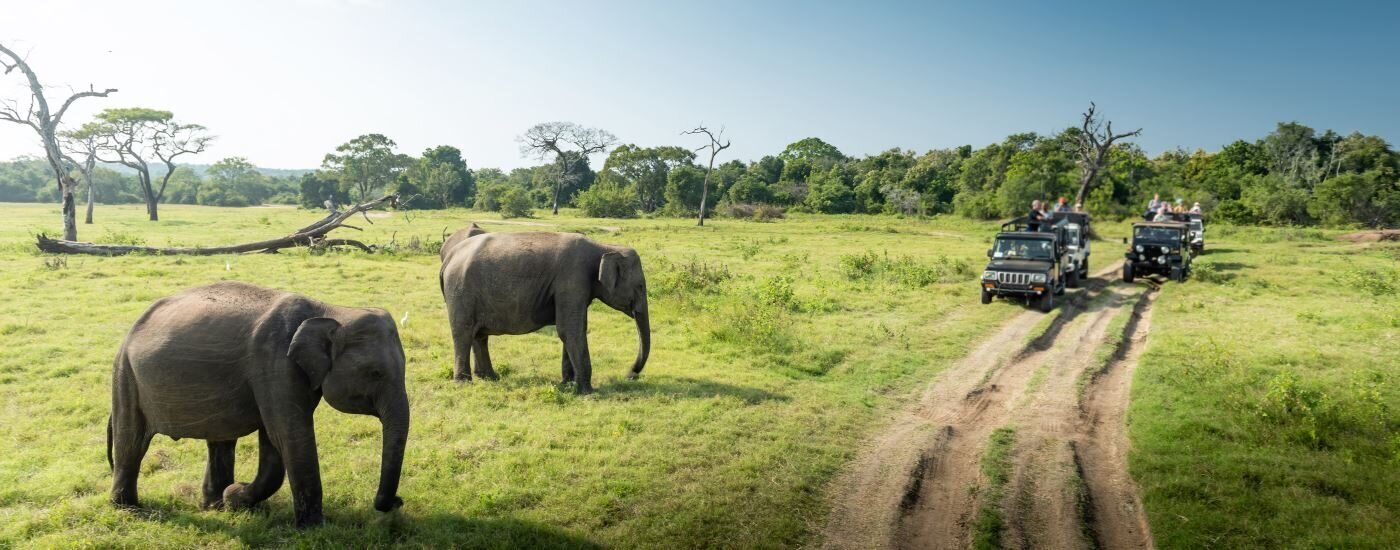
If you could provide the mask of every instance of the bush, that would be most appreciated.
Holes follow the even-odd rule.
[[[899,256],[891,259],[888,255],[880,256],[872,252],[867,252],[862,254],[841,256],[838,260],[840,270],[849,280],[856,280],[872,278],[878,275],[887,280],[901,285],[918,288],[932,284],[957,282],[970,278],[973,274],[971,266],[964,260],[938,256],[931,265],[910,256]]]
[[[792,278],[784,275],[778,275],[763,281],[757,289],[757,297],[763,305],[785,310],[796,309],[798,304],[795,298]]]
[[[517,187],[505,191],[500,197],[500,212],[504,218],[527,217],[531,217],[533,213],[533,202],[530,198],[526,190]]]
[[[725,216],[737,219],[749,220],[759,222],[768,222],[785,218],[785,210],[779,207],[763,204],[731,203],[727,203],[720,206],[720,213]]]
[[[479,210],[494,212],[499,212],[501,208],[501,197],[507,188],[501,185],[483,185],[478,190],[474,203],[474,207]]]
[[[720,284],[732,278],[731,274],[726,265],[720,264],[710,265],[693,259],[687,263],[678,265],[666,263],[661,263],[662,272],[656,279],[656,289],[661,294],[692,292],[715,292]]]
[[[599,184],[579,193],[575,197],[575,203],[583,212],[586,216],[601,218],[634,218],[637,214],[637,206],[635,197],[632,191],[619,185],[609,184]]]

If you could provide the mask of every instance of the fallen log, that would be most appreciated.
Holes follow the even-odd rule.
[[[325,234],[342,227],[360,230],[344,223],[354,215],[387,206],[392,207],[397,206],[398,194],[391,194],[369,202],[358,204],[342,212],[330,215],[287,236],[260,241],[225,246],[205,247],[154,247],[131,245],[101,244],[53,239],[41,233],[37,237],[37,246],[41,251],[51,253],[114,256],[136,253],[159,255],[208,255],[254,253],[275,253],[281,249],[297,247],[309,247],[320,249],[338,246],[349,246],[373,253],[374,247],[349,239],[328,239]]]

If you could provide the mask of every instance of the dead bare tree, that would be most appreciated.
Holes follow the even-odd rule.
[[[99,92],[90,86],[89,91],[72,92],[56,111],[51,110],[43,86],[25,58],[0,43],[0,66],[6,76],[17,68],[25,76],[30,92],[28,108],[21,110],[18,101],[0,101],[0,120],[28,126],[38,134],[44,148],[46,158],[56,178],[61,200],[65,239],[76,240],[77,236],[75,199],[74,195],[77,185],[66,169],[64,157],[58,142],[58,129],[66,112],[77,100],[88,97],[105,97],[118,91],[110,88]]]
[[[604,152],[616,142],[616,137],[606,130],[584,127],[572,122],[543,122],[531,127],[517,140],[521,142],[521,154],[529,156],[534,156],[542,160],[553,154],[560,165],[560,175],[554,186],[552,212],[557,216],[559,209],[561,192],[569,176],[568,153],[574,153],[584,159],[593,154]]]
[[[1077,144],[1078,162],[1081,168],[1080,186],[1075,199],[1075,204],[1082,204],[1105,165],[1108,153],[1116,141],[1126,138],[1139,136],[1142,129],[1115,135],[1112,129],[1112,121],[1101,120],[1092,101],[1089,108],[1084,114]]]
[[[681,135],[706,135],[710,143],[695,149],[697,153],[702,150],[709,149],[709,160],[702,187],[702,191],[697,226],[703,226],[706,214],[706,208],[708,197],[708,187],[716,156],[732,144],[728,140],[722,142],[724,129],[723,126],[716,134],[702,124],[693,129],[682,132]]]
[[[59,136],[65,159],[76,167],[82,175],[87,189],[87,202],[85,224],[92,224],[95,199],[93,176],[102,140],[103,131],[100,124],[91,121],[78,129],[61,132]]]
[[[281,249],[306,246],[315,249],[322,249],[339,246],[350,246],[368,252],[374,252],[376,248],[356,240],[327,238],[327,233],[338,228],[361,229],[344,223],[355,215],[383,207],[397,207],[399,197],[396,193],[369,202],[358,204],[341,212],[329,215],[284,237],[233,245],[212,247],[170,247],[162,248],[142,246],[102,244],[53,239],[41,234],[37,236],[37,246],[42,252],[69,254],[81,254],[111,256],[139,253],[157,255],[207,255],[253,253],[275,253]]]

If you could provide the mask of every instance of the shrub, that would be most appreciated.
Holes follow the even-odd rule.
[[[634,218],[637,214],[636,200],[633,192],[619,185],[609,184],[599,184],[579,193],[575,197],[575,203],[583,212],[586,216],[601,218]]]
[[[723,264],[711,264],[700,262],[693,259],[684,264],[677,264],[661,263],[662,272],[656,279],[656,290],[662,294],[671,293],[696,292],[714,292],[720,284],[733,277],[727,266]]]
[[[841,256],[838,260],[839,269],[849,280],[858,280],[880,276],[885,279],[898,284],[911,287],[922,287],[935,283],[957,282],[971,277],[973,273],[971,266],[964,260],[939,256],[930,264],[909,256],[899,256],[891,259],[888,255],[880,256],[872,252],[867,252],[862,254]]]
[[[474,205],[476,209],[485,211],[498,212],[501,208],[501,196],[505,191],[505,187],[500,185],[483,185],[478,190]]]
[[[763,281],[757,291],[757,297],[763,305],[786,310],[796,309],[797,303],[793,286],[793,278],[783,275],[778,275]]]
[[[533,213],[533,202],[525,189],[517,187],[506,190],[506,191],[500,195],[500,206],[499,210],[504,218],[523,217],[531,217]]]

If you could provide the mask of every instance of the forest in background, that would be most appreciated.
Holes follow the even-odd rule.
[[[705,170],[690,147],[623,144],[612,149],[598,168],[585,155],[564,151],[562,161],[509,170],[469,167],[460,149],[447,145],[430,148],[417,157],[399,153],[393,140],[375,133],[355,138],[328,155],[318,171],[266,170],[236,156],[207,165],[181,165],[171,177],[162,203],[226,206],[293,204],[320,209],[328,198],[343,204],[389,190],[408,198],[406,208],[473,207],[519,217],[549,206],[556,183],[561,190],[561,201],[599,217],[692,216],[700,206]],[[748,217],[755,209],[735,206],[766,205],[794,211],[829,213],[954,214],[984,219],[1020,214],[1032,200],[1075,196],[1081,169],[1074,152],[1081,129],[1071,128],[1051,135],[1021,133],[982,148],[967,146],[918,152],[896,148],[856,159],[818,137],[802,139],[754,162],[732,160],[715,165],[706,209]],[[1400,155],[1382,137],[1355,133],[1343,135],[1289,121],[1257,141],[1238,140],[1214,152],[1174,150],[1150,157],[1132,142],[1114,144],[1084,207],[1095,215],[1115,219],[1136,215],[1153,195],[1201,203],[1213,219],[1242,224],[1391,227],[1400,221]],[[42,158],[21,158],[0,164],[0,202],[58,202],[58,192]],[[143,198],[137,177],[128,170],[115,170],[99,165],[93,172],[94,199],[101,204],[141,203]]]

